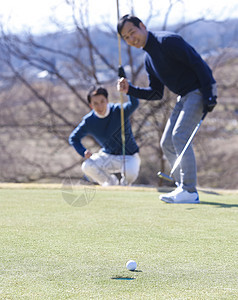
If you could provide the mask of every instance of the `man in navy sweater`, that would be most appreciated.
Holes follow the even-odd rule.
[[[149,100],[159,100],[163,97],[164,85],[173,92],[178,95],[177,102],[167,123],[161,141],[161,146],[172,168],[177,157],[182,151],[193,130],[202,117],[203,112],[208,112],[212,111],[216,104],[216,83],[213,77],[212,72],[206,63],[190,44],[184,41],[182,37],[174,33],[166,32],[153,33],[147,30],[141,20],[134,16],[126,15],[119,20],[117,27],[118,32],[128,45],[138,48],[142,48],[146,52],[145,61],[145,67],[148,74],[149,84],[148,88],[135,87],[128,83],[127,79],[120,79],[118,82],[118,88],[120,91],[138,98]],[[160,195],[160,200],[170,203],[199,203],[199,198],[196,187],[197,182],[196,173],[197,175],[196,162],[192,146],[191,144],[186,151],[179,166],[173,174],[177,187],[175,190],[167,194]]]
[[[124,159],[122,153],[121,126],[121,106],[119,103],[113,104],[108,102],[108,93],[106,89],[102,87],[95,87],[89,92],[88,97],[89,106],[93,110],[85,116],[81,122],[70,135],[69,142],[81,156],[86,159],[82,165],[82,171],[94,181],[103,186],[115,185],[119,184],[118,178],[116,177],[115,173],[122,173],[123,169]],[[129,96],[129,101],[123,104],[124,113],[125,139],[125,174],[126,178],[122,177],[120,181],[120,184],[132,184],[136,179],[138,177],[140,165],[139,149],[133,135],[129,118],[139,105],[138,99],[132,96]],[[102,148],[99,152],[93,153],[88,149],[85,148],[81,142],[81,139],[86,136],[92,136]]]

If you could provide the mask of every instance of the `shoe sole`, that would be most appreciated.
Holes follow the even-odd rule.
[[[172,204],[200,204],[200,201],[199,200],[191,201],[185,201],[175,202],[168,199],[165,199],[164,198],[160,199],[161,201]]]

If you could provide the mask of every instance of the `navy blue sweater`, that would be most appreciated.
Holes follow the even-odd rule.
[[[167,86],[170,90],[176,94],[183,96],[191,91],[199,88],[206,99],[212,96],[212,86],[215,82],[211,70],[206,63],[190,44],[184,41],[182,37],[174,33],[166,32],[153,33],[148,32],[147,42],[143,50],[146,52],[145,65],[149,80],[149,87],[145,88],[135,87],[130,84],[128,94],[129,94],[142,99],[153,100],[157,100],[163,98],[164,86]]]
[[[108,116],[104,118],[100,118],[96,116],[93,110],[85,116],[82,121],[75,129],[71,134],[69,138],[69,143],[74,146],[74,147],[79,154],[84,157],[84,153],[86,149],[81,143],[81,139],[86,136],[92,136],[98,143],[103,149],[103,151],[109,154],[122,155],[121,127],[121,105],[118,103],[114,104],[110,103],[110,112]],[[140,150],[139,149],[136,143],[133,135],[129,118],[130,116],[135,110],[138,107],[139,103],[138,99],[130,96],[129,101],[123,104],[124,111],[125,127],[125,149],[126,155],[132,155]]]

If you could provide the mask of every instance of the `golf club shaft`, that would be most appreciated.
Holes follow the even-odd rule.
[[[123,169],[122,174],[124,177],[125,179],[126,175],[126,169],[125,152],[125,131],[124,116],[123,99],[123,95],[121,91],[120,93],[121,111],[121,134],[122,146],[123,164]],[[119,62],[119,66],[123,65],[122,64],[121,53],[121,37],[119,33],[117,34],[118,40],[118,50]],[[120,18],[119,9],[119,0],[117,0],[117,16],[118,22]]]
[[[191,143],[196,133],[201,125],[201,124],[205,117],[207,113],[208,112],[205,112],[202,117],[200,121],[195,128],[187,142],[179,156],[178,156],[170,173],[170,178],[180,163],[182,159],[185,152]]]

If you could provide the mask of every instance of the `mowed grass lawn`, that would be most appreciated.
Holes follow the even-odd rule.
[[[186,204],[174,205],[164,203],[158,200],[159,193],[154,188],[134,188],[106,189],[90,187],[77,187],[67,190],[60,186],[1,185],[0,193],[0,299],[204,299],[238,299],[238,192],[200,192],[201,205]],[[130,259],[134,259],[138,265],[136,272],[127,271],[125,264]]]

